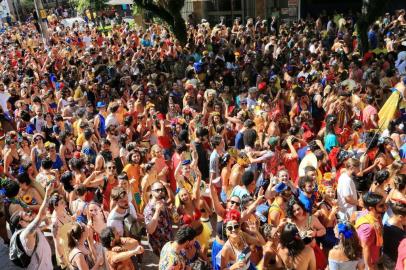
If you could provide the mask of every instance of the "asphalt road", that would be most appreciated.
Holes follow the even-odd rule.
[[[7,246],[3,244],[3,241],[0,237],[0,268],[3,270],[7,270],[22,269],[22,268],[15,266],[9,259],[9,251],[8,246]]]

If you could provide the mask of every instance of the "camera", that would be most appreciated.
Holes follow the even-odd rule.
[[[312,242],[313,238],[314,237],[309,236],[308,231],[306,231],[300,234],[301,238],[305,245],[310,244]]]

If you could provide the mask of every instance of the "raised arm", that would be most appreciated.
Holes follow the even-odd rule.
[[[214,208],[214,210],[218,216],[224,217],[226,213],[226,209],[222,206],[218,198],[218,196],[215,189],[214,185],[211,182],[209,185],[210,192],[210,196],[212,200]]]
[[[33,250],[36,240],[35,238],[37,227],[38,229],[42,221],[46,216],[46,210],[48,206],[48,200],[52,190],[52,185],[48,185],[46,188],[45,196],[40,208],[35,218],[31,222],[22,232],[20,236],[22,238],[26,238],[27,240],[27,249],[31,250],[32,248]]]

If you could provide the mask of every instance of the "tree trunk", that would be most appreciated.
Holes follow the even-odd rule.
[[[187,32],[186,25],[184,20],[180,14],[179,14],[175,17],[174,18],[174,24],[173,22],[172,30],[176,38],[178,39],[182,46],[186,45],[187,41]]]
[[[165,8],[161,6],[155,4],[151,1],[135,0],[133,2],[143,9],[149,11],[157,17],[161,18],[164,21],[171,27],[171,31],[180,42],[182,46],[186,45],[187,41],[187,31],[185,22],[181,15],[181,10],[184,4],[184,0],[169,0]]]

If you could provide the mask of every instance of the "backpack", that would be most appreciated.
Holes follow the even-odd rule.
[[[140,241],[142,236],[146,234],[146,232],[145,225],[143,224],[134,217],[128,212],[123,218],[119,217],[116,217],[112,220],[118,220],[122,221],[123,225],[124,232],[123,235],[125,237],[130,237]]]
[[[31,256],[27,255],[23,247],[19,236],[23,230],[24,229],[22,229],[13,234],[13,235],[10,242],[9,255],[9,259],[17,266],[25,268],[31,263]],[[38,241],[39,241],[37,233],[36,232],[36,237],[34,249],[32,254],[35,254],[38,245]]]

